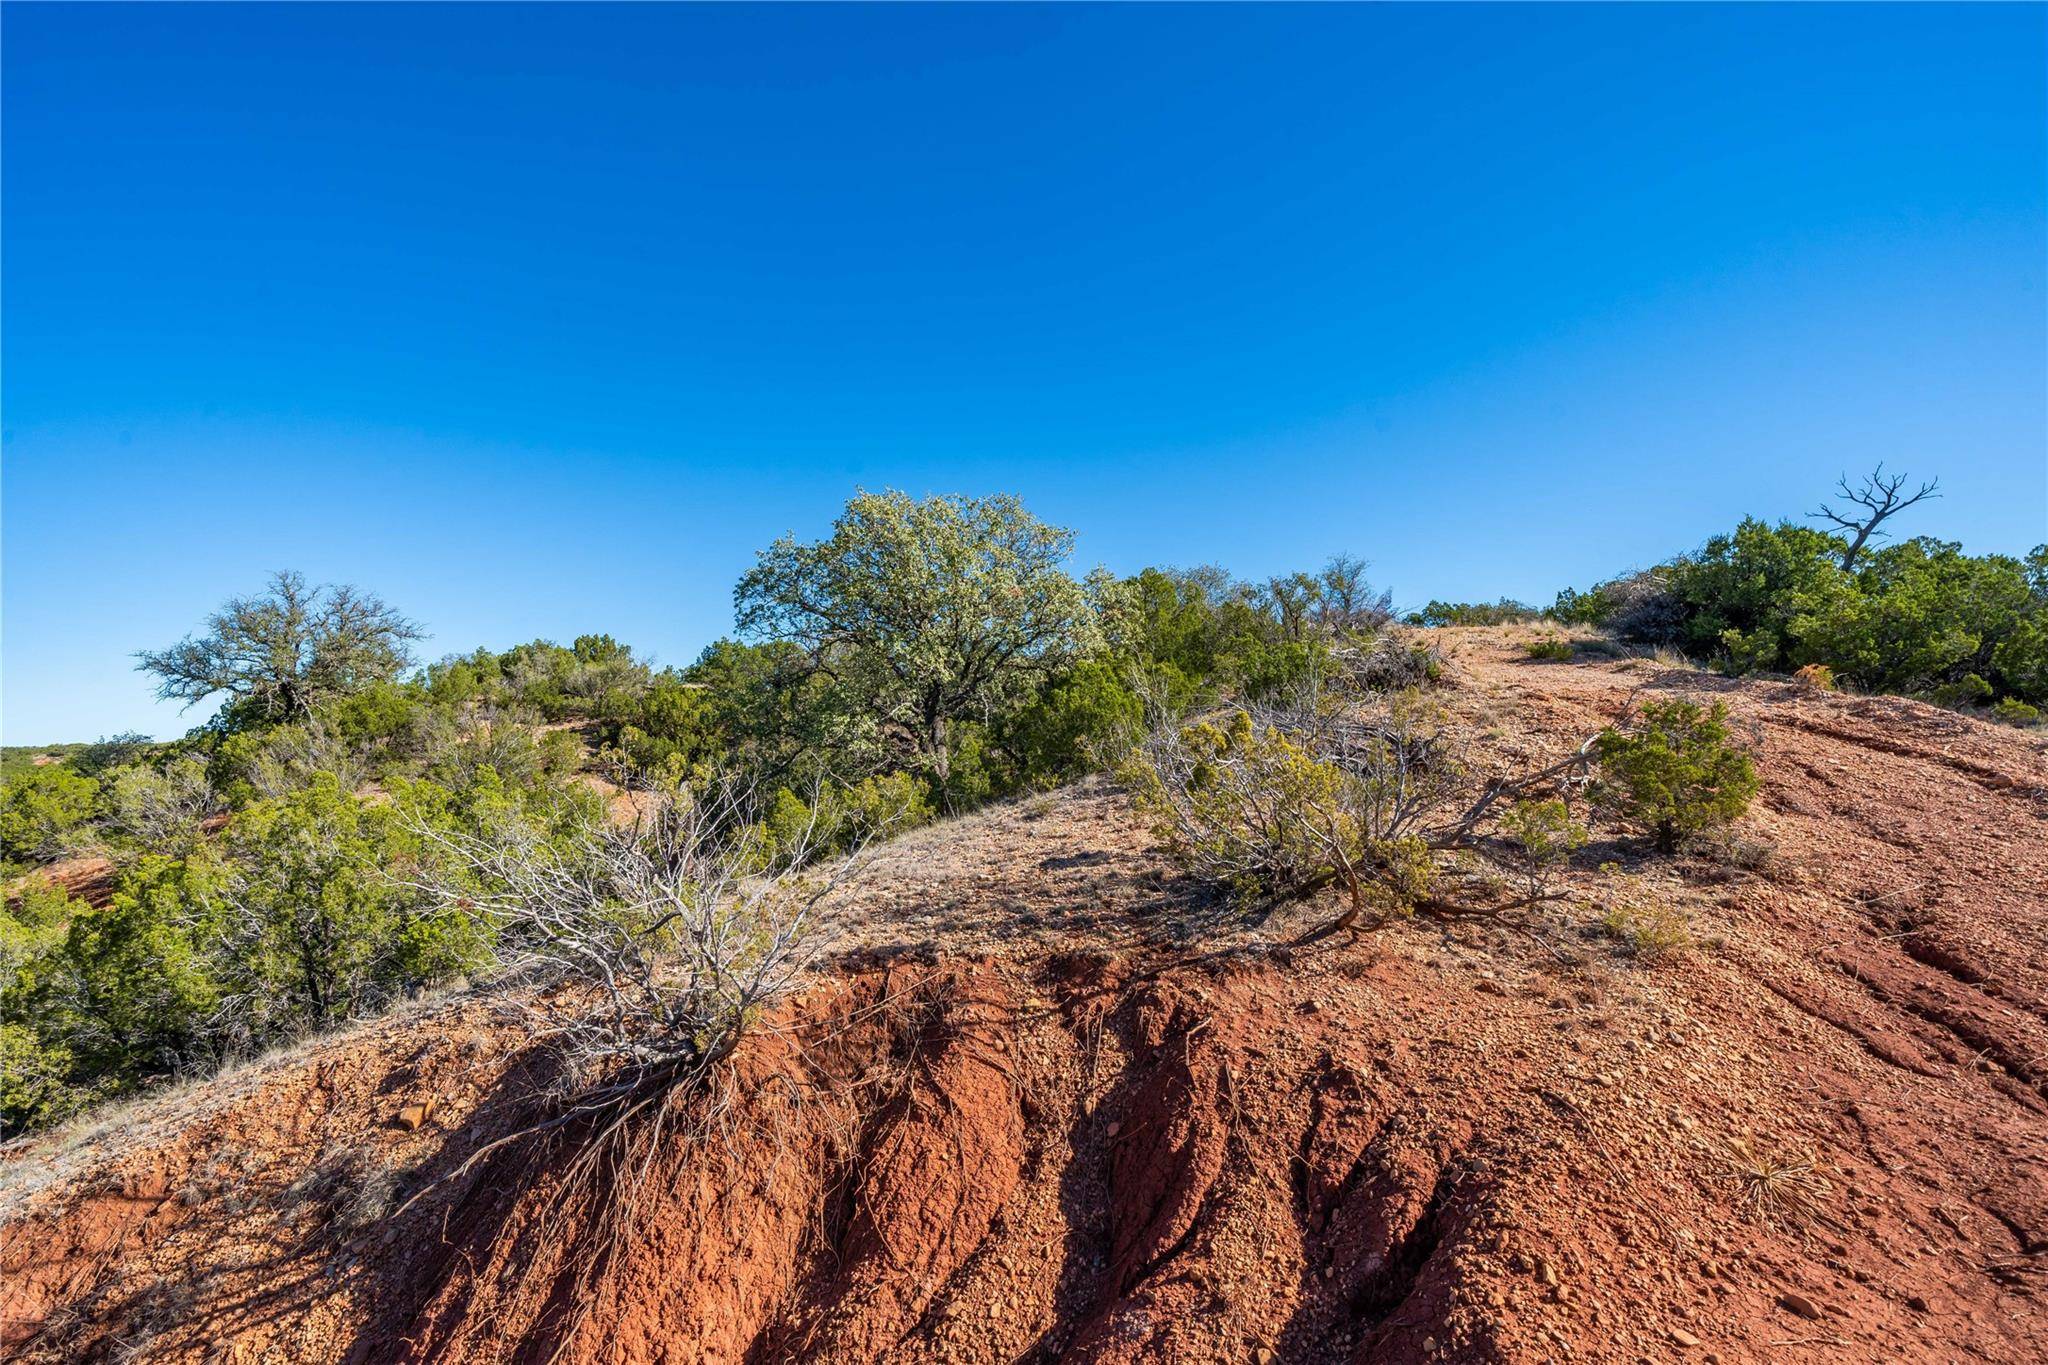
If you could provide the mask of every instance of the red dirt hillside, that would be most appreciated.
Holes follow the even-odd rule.
[[[606,1184],[632,1217],[622,1237],[567,1180],[575,1137],[482,1149],[528,1120],[545,1065],[481,997],[452,997],[128,1109],[90,1129],[16,1144],[0,1157],[0,1357],[16,1360],[754,1362],[783,1361],[2041,1361],[2048,1353],[2048,764],[2042,738],[1920,704],[1716,677],[1638,659],[1524,660],[1514,630],[1447,631],[1447,702],[1498,765],[1565,755],[1637,691],[1718,695],[1754,748],[1765,787],[1727,854],[1654,860],[1601,823],[1569,875],[1574,897],[1521,932],[1489,922],[1414,920],[1365,939],[1297,942],[1336,907],[1302,904],[1259,924],[1226,922],[1187,894],[1119,793],[1100,781],[918,831],[890,844],[831,918],[831,947],[815,981],[736,1057],[723,1111],[701,1137],[663,1136]],[[1598,930],[1611,907],[1682,914],[1696,947],[1649,963]]]

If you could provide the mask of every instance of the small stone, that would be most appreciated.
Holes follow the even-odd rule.
[[[1111,1121],[1106,1128],[1107,1136],[1114,1138],[1118,1135],[1121,1126],[1119,1121]]]
[[[1907,1307],[1914,1311],[1924,1313],[1929,1311],[1929,1303],[1923,1296],[1915,1294],[1907,1297],[1905,1301]]]
[[[1000,1302],[991,1302],[988,1307],[987,1315],[991,1320],[995,1320],[1001,1316],[1002,1309]]]
[[[1535,1276],[1538,1282],[1545,1286],[1555,1286],[1558,1282],[1558,1276],[1553,1266],[1546,1260],[1538,1258],[1535,1264]]]
[[[400,1108],[393,1117],[392,1124],[403,1131],[412,1132],[423,1126],[431,1116],[434,1106],[434,1100],[423,1101],[406,1105]]]
[[[1797,1316],[1809,1320],[1819,1320],[1822,1316],[1822,1309],[1812,1300],[1798,1293],[1789,1291],[1780,1294],[1778,1301],[1783,1308]]]
[[[1674,1343],[1683,1348],[1692,1348],[1701,1345],[1701,1339],[1692,1333],[1682,1328],[1670,1327],[1667,1334]]]
[[[1264,1346],[1260,1346],[1253,1351],[1252,1358],[1256,1365],[1270,1365],[1275,1358],[1272,1350]]]

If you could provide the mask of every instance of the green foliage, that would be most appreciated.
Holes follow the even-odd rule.
[[[1824,662],[1866,691],[1923,692],[1977,675],[1986,681],[1981,696],[2010,695],[2020,679],[1997,668],[2000,647],[2039,619],[2022,562],[2007,556],[1965,556],[1957,545],[1918,539],[1863,554],[1853,588],[1837,584],[1832,591],[1803,602],[1790,627],[1797,641],[1797,657]],[[2013,663],[2017,653],[2008,649],[2004,659]]]
[[[1060,568],[1072,547],[1072,533],[1037,522],[1014,497],[913,499],[895,492],[855,496],[826,540],[805,545],[787,537],[765,551],[734,593],[742,633],[800,647],[814,668],[830,676],[845,707],[872,720],[943,787],[952,756],[948,730],[958,719],[1014,705],[1044,678],[1064,671],[1094,642],[1094,621],[1080,586]]]
[[[1990,708],[1994,718],[2007,724],[2024,727],[2036,725],[2042,721],[2042,709],[2008,696],[1997,702]]]
[[[93,1096],[71,1082],[76,1062],[62,1046],[45,1043],[35,1030],[21,1024],[0,1021],[0,1139],[62,1121],[84,1107]]]
[[[1120,773],[1138,809],[1152,820],[1156,837],[1173,861],[1246,901],[1291,894],[1333,874],[1336,851],[1357,852],[1360,831],[1345,809],[1345,773],[1317,758],[1276,728],[1256,726],[1248,713],[1239,710],[1222,724],[1199,722],[1179,730],[1182,763],[1169,765],[1146,755],[1134,756]]]
[[[43,746],[27,745],[0,746],[0,786],[9,783],[34,768],[53,762],[72,760],[93,746],[75,743]]]
[[[1615,599],[1600,586],[1583,593],[1568,587],[1559,592],[1547,615],[1563,624],[1596,627],[1606,626],[1617,605]]]
[[[1433,600],[1421,611],[1408,617],[1410,624],[1433,627],[1450,626],[1488,626],[1529,622],[1541,619],[1545,613],[1538,608],[1506,598],[1490,603],[1453,603]]]
[[[223,804],[211,785],[205,760],[195,753],[169,756],[160,767],[141,763],[113,772],[102,793],[102,827],[109,835],[135,850],[183,856],[196,850],[203,837],[206,821],[220,811]]]
[[[851,786],[835,784],[822,788],[811,803],[787,787],[778,789],[763,815],[757,832],[760,854],[768,864],[786,864],[798,849],[807,849],[814,855],[831,855],[929,823],[936,813],[923,782],[907,772],[868,777]]]
[[[1330,650],[1327,641],[1318,638],[1269,641],[1247,634],[1232,642],[1226,657],[1239,692],[1246,700],[1260,700],[1285,695],[1300,688],[1314,677],[1330,670]]]
[[[709,688],[666,673],[638,696],[613,698],[605,716],[607,742],[620,749],[641,772],[668,772],[680,777],[705,770],[729,747]]]
[[[274,576],[262,596],[232,599],[207,620],[204,631],[164,650],[138,653],[139,667],[158,678],[157,696],[191,705],[220,694],[228,700],[222,719],[227,729],[305,717],[324,702],[396,676],[411,662],[407,646],[422,637],[421,629],[376,598],[345,585],[308,588],[302,576],[287,571]]]
[[[207,955],[220,946],[222,899],[229,882],[226,867],[210,857],[177,859],[150,854],[122,877],[107,907],[73,914],[52,976],[44,1025],[62,1039],[88,1075],[136,1077],[168,1071],[200,1052],[203,1026],[222,999],[222,986],[208,966]]]
[[[483,962],[490,944],[482,922],[441,904],[426,905],[410,887],[425,856],[411,815],[449,824],[460,817],[450,793],[429,783],[404,787],[396,804],[370,805],[342,791],[331,774],[321,774],[299,792],[248,807],[221,839],[197,843],[180,855],[144,852],[120,875],[108,905],[95,909],[33,884],[0,921],[0,1023],[14,1028],[9,1047],[34,1050],[36,1103],[16,1102],[14,1123],[45,1121],[75,1098],[118,1093],[150,1078],[233,1055],[335,1021]],[[518,806],[498,788],[494,801]]]
[[[1733,821],[1745,811],[1760,786],[1751,757],[1728,742],[1726,705],[1716,702],[1709,710],[1683,698],[1645,703],[1638,722],[1627,731],[1608,728],[1596,739],[1594,752],[1601,770],[1595,797],[1649,833],[1659,851],[1674,853],[1685,839]]]
[[[1746,667],[1778,668],[1794,619],[1804,605],[1850,585],[1851,579],[1838,566],[1844,546],[1839,537],[1787,522],[1774,527],[1748,518],[1730,535],[1712,537],[1699,552],[1665,567],[1669,593],[1682,611],[1677,643],[1688,652],[1705,658],[1727,650]]]
[[[1517,801],[1501,819],[1501,833],[1514,845],[1534,879],[1539,880],[1551,869],[1566,860],[1587,842],[1588,832],[1583,824],[1573,818],[1565,802],[1556,798]]]
[[[1574,647],[1569,640],[1556,637],[1548,637],[1527,642],[1523,645],[1525,656],[1534,661],[1569,662],[1575,657]]]
[[[1789,523],[1773,526],[1753,519],[1650,574],[1621,578],[1585,594],[1563,592],[1552,614],[1568,622],[1609,626],[1628,639],[1678,646],[1731,672],[1788,672],[1819,664],[1862,691],[1926,695],[1951,706],[1988,705],[2008,697],[2039,706],[2048,698],[2048,546],[2022,560],[2003,555],[1967,556],[1957,544],[1922,537],[1858,554],[1853,573],[1841,566],[1848,545],[1841,537]]]
[[[64,762],[29,768],[0,789],[0,855],[10,860],[49,862],[66,856],[81,840],[95,811],[100,789],[97,781],[75,772]]]
[[[1198,879],[1248,904],[1288,896],[1334,882],[1347,887],[1355,914],[1368,911],[1381,918],[1404,916],[1431,894],[1436,870],[1435,852],[1413,822],[1435,804],[1435,785],[1453,779],[1448,761],[1426,776],[1414,762],[1425,707],[1413,696],[1394,700],[1386,726],[1341,748],[1341,758],[1323,757],[1313,737],[1258,723],[1240,709],[1222,723],[1201,722],[1156,736],[1126,761],[1118,774],[1168,856]]]
[[[154,741],[139,733],[130,732],[104,738],[82,747],[68,759],[72,771],[97,779],[114,770],[143,761],[159,748]]]
[[[1007,745],[1017,762],[1019,786],[1051,785],[1118,762],[1136,741],[1144,722],[1144,703],[1125,676],[1126,667],[1109,658],[1083,660],[1064,677],[1048,685],[1008,726]]]

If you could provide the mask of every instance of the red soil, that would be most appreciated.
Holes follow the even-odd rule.
[[[698,1135],[649,1134],[595,1196],[564,1181],[582,1139],[569,1130],[508,1146],[447,1180],[482,1145],[530,1120],[539,1066],[481,1000],[459,1000],[360,1030],[133,1111],[92,1140],[19,1145],[0,1172],[0,1355],[27,1360],[1101,1361],[2042,1360],[2048,1340],[2048,768],[2041,739],[1909,702],[1839,697],[1773,681],[1735,684],[1642,661],[1520,662],[1508,631],[1448,631],[1453,705],[1499,764],[1556,756],[1611,717],[1632,688],[1712,690],[1753,735],[1766,787],[1742,832],[1772,855],[1649,860],[1602,826],[1571,877],[1575,897],[1523,934],[1484,922],[1410,922],[1365,940],[1289,945],[1333,908],[1306,904],[1261,924],[1212,924],[1153,856],[1119,796],[1098,783],[909,835],[891,845],[835,922],[846,951],[736,1059],[724,1111]],[[1683,912],[1703,946],[1658,966],[1632,959],[1593,927],[1614,902]],[[1814,1165],[1759,1202],[1740,1171],[1752,1155]],[[603,1209],[633,1209],[626,1237],[612,1239]],[[431,1099],[416,1128],[392,1120]]]

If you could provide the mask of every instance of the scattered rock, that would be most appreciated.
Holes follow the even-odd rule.
[[[1799,1293],[1788,1291],[1780,1294],[1778,1301],[1781,1307],[1799,1317],[1809,1320],[1819,1320],[1823,1315],[1822,1308],[1812,1300]]]
[[[1701,1345],[1701,1339],[1691,1332],[1679,1327],[1670,1327],[1667,1333],[1670,1339],[1678,1346],[1689,1349]]]
[[[425,1101],[408,1104],[400,1108],[394,1115],[391,1121],[392,1125],[406,1132],[416,1131],[426,1123],[434,1111],[435,1101],[431,1098]]]

